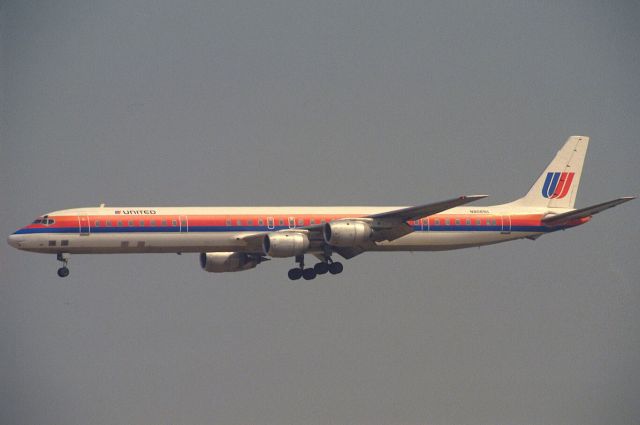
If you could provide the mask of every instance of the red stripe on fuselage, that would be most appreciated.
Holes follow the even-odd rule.
[[[289,226],[288,217],[295,218],[295,227],[299,227],[320,224],[324,221],[329,221],[347,218],[358,218],[354,215],[327,215],[323,214],[305,215],[296,214],[278,215],[260,215],[244,214],[242,215],[164,215],[144,216],[100,215],[91,215],[87,216],[91,230],[97,227],[128,227],[130,221],[132,226],[152,228],[157,227],[175,227],[184,226],[188,223],[189,228],[206,227],[231,227],[256,226],[267,227],[269,223],[269,218],[273,218],[273,224],[277,227]],[[423,219],[422,224],[425,231],[428,226],[491,226],[494,220],[499,227],[504,216],[506,221],[510,216],[511,227],[524,226],[540,226],[542,216],[538,214],[515,215],[485,214],[437,214]],[[42,229],[55,228],[78,229],[78,216],[49,216],[55,220],[53,225],[31,224],[24,227]],[[570,173],[566,186],[570,185],[572,177]],[[420,226],[420,220],[416,220],[412,225]],[[450,224],[445,224],[448,219]],[[96,221],[100,223],[96,227]],[[438,224],[434,223],[438,219]]]

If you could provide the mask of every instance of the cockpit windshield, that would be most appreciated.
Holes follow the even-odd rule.
[[[54,223],[55,222],[53,219],[47,218],[39,218],[35,220],[34,220],[32,224],[37,224],[50,225]]]

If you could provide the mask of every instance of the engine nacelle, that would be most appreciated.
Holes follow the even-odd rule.
[[[369,241],[373,231],[367,223],[362,221],[346,220],[326,223],[323,228],[323,236],[326,243],[333,246],[342,247],[351,247],[360,245]]]
[[[255,268],[259,264],[261,260],[259,256],[236,252],[209,252],[209,253],[200,253],[200,265],[205,271],[217,273],[241,271]]]
[[[280,232],[266,235],[263,240],[263,252],[272,257],[290,257],[304,254],[308,250],[310,242],[306,234],[295,232]]]

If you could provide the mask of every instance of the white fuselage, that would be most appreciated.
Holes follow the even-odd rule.
[[[256,248],[247,244],[244,238],[253,234],[303,228],[345,218],[363,217],[403,207],[143,207],[102,207],[72,209],[53,212],[44,216],[45,223],[34,223],[19,230],[9,237],[9,244],[23,250],[44,253],[137,253],[190,252],[255,252]],[[393,241],[377,242],[366,250],[376,251],[421,251],[444,250],[491,244],[522,238],[534,238],[560,228],[546,226],[540,222],[548,210],[537,208],[511,208],[507,205],[486,207],[457,207],[429,217],[409,222],[414,231]],[[309,253],[320,251],[322,242],[312,240]]]

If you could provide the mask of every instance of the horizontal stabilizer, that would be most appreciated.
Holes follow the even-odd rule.
[[[569,221],[588,217],[636,198],[635,196],[630,196],[626,197],[623,197],[603,203],[580,209],[546,217],[542,219],[542,222],[547,225],[555,225],[564,223]]]

